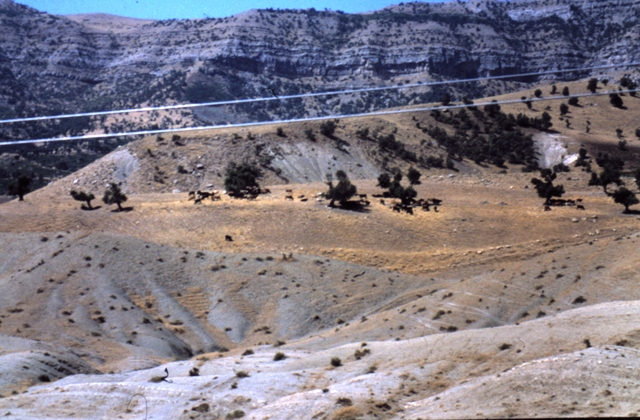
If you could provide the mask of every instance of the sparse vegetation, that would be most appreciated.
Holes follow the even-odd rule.
[[[331,366],[335,367],[339,367],[342,366],[342,362],[340,358],[336,357],[332,357],[330,361]]]

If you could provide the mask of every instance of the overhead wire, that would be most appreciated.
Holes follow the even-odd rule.
[[[132,113],[147,112],[177,109],[190,109],[194,108],[243,104],[248,103],[295,99],[310,97],[331,96],[355,93],[407,89],[421,87],[428,87],[495,80],[527,77],[553,74],[577,72],[625,67],[635,67],[640,66],[640,62],[635,62],[588,67],[556,70],[484,77],[409,84],[388,86],[383,86],[320,92],[277,96],[272,90],[273,96],[210,102],[187,104],[181,104],[151,107],[136,108],[117,110],[101,111],[45,116],[29,117],[0,120],[0,124],[42,121],[57,119],[62,119]]]
[[[15,140],[0,142],[0,146],[55,142],[64,141],[77,141],[138,136],[172,133],[179,133],[227,128],[244,128],[268,125],[320,121],[332,119],[342,119],[366,117],[380,116],[415,112],[438,111],[470,108],[489,105],[497,105],[532,102],[537,102],[563,100],[571,98],[581,98],[601,96],[616,94],[624,94],[639,93],[640,89],[632,90],[614,90],[605,92],[565,95],[549,97],[518,99],[484,102],[468,104],[461,104],[395,109],[354,114],[345,114],[280,120],[204,126],[134,131],[117,133],[92,134],[86,135],[24,140]]]

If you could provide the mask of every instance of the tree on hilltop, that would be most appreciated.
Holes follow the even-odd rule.
[[[16,182],[9,185],[8,188],[8,193],[11,195],[16,195],[19,197],[19,201],[24,201],[24,196],[30,192],[31,192],[30,187],[32,180],[31,178],[25,175],[20,175]]]
[[[102,199],[105,204],[109,205],[116,204],[118,208],[118,211],[122,211],[124,209],[120,205],[128,200],[128,198],[121,190],[119,186],[115,183],[110,183],[108,188],[105,192]]]
[[[82,202],[86,202],[88,210],[94,209],[93,208],[91,204],[91,201],[95,199],[95,195],[91,193],[87,193],[83,191],[78,191],[72,190],[71,189],[70,194],[74,200]]]
[[[597,88],[598,80],[597,78],[592,78],[588,81],[587,90],[588,90],[592,93],[596,93]]]

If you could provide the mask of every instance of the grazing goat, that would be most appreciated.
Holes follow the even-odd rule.
[[[578,211],[579,210],[585,210],[585,207],[583,205],[579,204],[577,206]]]
[[[286,189],[285,192],[291,194],[292,194],[293,190],[291,189]]]
[[[430,199],[433,205],[436,206],[441,205],[442,201],[441,199],[433,198]]]
[[[294,199],[292,195],[286,195],[285,198],[285,200],[289,200],[293,201]]]
[[[233,240],[232,236],[228,235],[225,235],[225,241],[229,242],[233,242]]]

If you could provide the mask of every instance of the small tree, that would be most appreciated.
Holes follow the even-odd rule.
[[[552,84],[551,89],[552,87],[550,94],[552,94],[552,95],[557,93],[557,88],[555,84]]]
[[[568,101],[568,104],[572,106],[578,106],[579,102],[579,98],[575,97],[570,97]]]
[[[627,87],[629,85],[630,79],[625,76],[623,76],[620,80],[619,82],[620,86],[625,87]]]
[[[320,131],[324,136],[332,138],[333,137],[338,124],[339,120],[330,120],[323,122],[320,126]]]
[[[122,203],[127,201],[128,197],[122,192],[119,186],[115,183],[110,183],[108,188],[105,192],[102,199],[104,203],[108,205],[116,204],[119,212],[123,210],[121,206]]]
[[[11,195],[16,195],[19,197],[19,201],[24,201],[24,196],[30,192],[31,192],[30,187],[32,180],[31,178],[25,175],[20,175],[16,182],[8,186],[8,193]]]
[[[624,213],[629,213],[629,206],[636,205],[640,202],[636,196],[633,192],[624,187],[620,187],[615,191],[613,192],[612,197],[615,203],[624,205],[625,209]]]
[[[551,121],[551,115],[549,115],[549,113],[545,111],[545,113],[544,111],[540,117],[542,121],[541,128],[546,131],[546,130],[550,129],[553,125]]]
[[[640,189],[640,168],[638,168],[635,172],[634,177],[635,175],[635,182],[638,188]]]
[[[357,193],[357,187],[351,183],[346,173],[342,170],[338,170],[336,173],[336,177],[338,180],[338,184],[334,186],[332,180],[328,180],[327,184],[329,187],[326,197],[331,200],[329,206],[334,207],[335,200],[339,202],[341,206],[345,206],[349,199]]]
[[[564,96],[568,96],[570,95],[569,88],[565,86],[562,91],[562,95]]]
[[[277,136],[282,137],[286,137],[286,135],[282,127],[277,127],[277,128],[276,132]]]
[[[382,174],[378,176],[377,181],[378,179],[378,183],[377,186],[381,188],[386,189],[391,185],[391,178],[389,174],[387,173],[382,173]]]
[[[304,133],[308,140],[312,141],[316,141],[316,139],[315,134],[314,134],[312,129],[306,129],[305,128]]]
[[[597,89],[597,86],[598,82],[597,78],[592,78],[588,81],[587,90],[588,90],[592,93],[595,93]]]
[[[412,167],[410,167],[407,174],[407,177],[411,186],[421,184],[420,179],[420,178],[422,174],[416,169]]]
[[[447,91],[441,98],[441,102],[443,106],[445,106],[449,105],[451,101],[451,97],[449,93]]]
[[[566,104],[562,103],[561,105],[560,103],[560,112],[563,116],[567,114],[569,110],[569,108]]]
[[[251,187],[260,187],[256,180],[263,175],[262,174],[259,168],[252,164],[248,163],[244,163],[238,164],[234,162],[230,162],[226,167],[224,183],[225,189],[235,194],[239,194],[241,191]]]
[[[640,128],[636,128],[635,132],[636,138],[637,136],[640,140]]]
[[[535,188],[540,198],[545,198],[545,204],[548,205],[552,197],[560,197],[565,193],[563,185],[553,185],[553,181],[557,178],[557,174],[550,169],[546,168],[540,170],[541,178],[543,179],[533,178],[531,181]]]
[[[532,109],[532,103],[526,96],[522,96],[521,99],[524,102],[528,109]]]
[[[71,189],[70,194],[74,200],[82,202],[86,202],[88,209],[93,209],[91,202],[95,198],[94,194],[90,193],[87,193],[83,191],[78,191],[72,190]]]
[[[540,89],[536,89],[534,92],[534,96],[537,98],[540,98],[542,95],[542,91]]]
[[[610,96],[610,101],[611,105],[617,108],[622,108],[624,105],[624,103],[621,97],[616,93],[612,93],[608,96]]]

